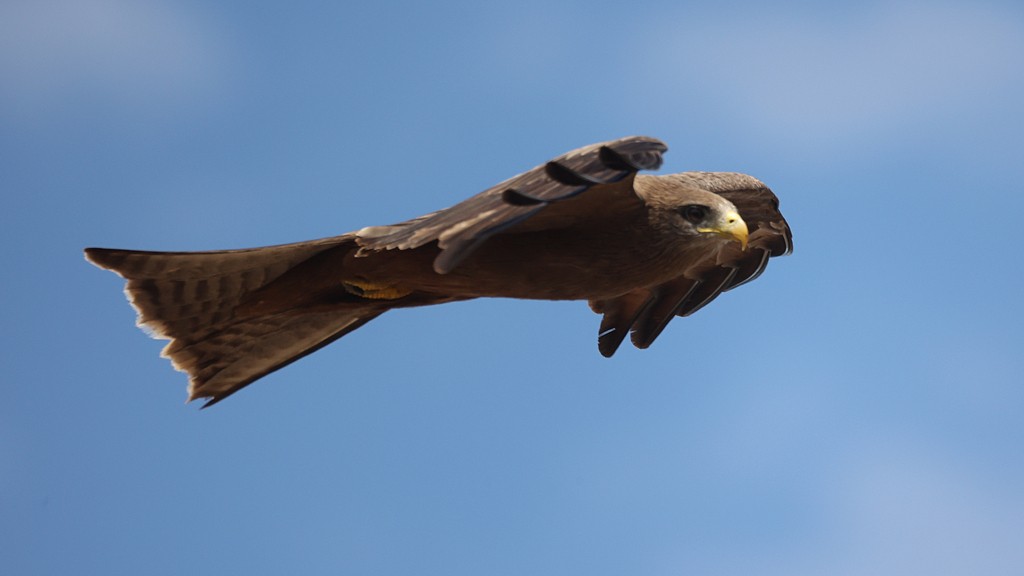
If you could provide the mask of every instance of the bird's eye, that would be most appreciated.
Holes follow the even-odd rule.
[[[688,205],[680,208],[679,213],[688,221],[694,224],[701,222],[706,218],[710,210],[707,206],[699,205]]]

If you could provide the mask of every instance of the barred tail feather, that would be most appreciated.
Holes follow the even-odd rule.
[[[363,325],[383,312],[379,308],[356,308],[352,310],[303,313],[283,313],[243,320],[207,334],[202,340],[191,342],[181,339],[173,339],[163,350],[162,355],[170,359],[175,368],[189,374],[188,399],[208,398],[204,408],[220,401],[252,382],[321,348]]]
[[[271,282],[293,267],[326,249],[352,240],[348,235],[323,240],[263,248],[210,252],[150,252],[95,248],[86,249],[86,258],[99,267],[113,271],[127,280],[125,292],[138,314],[138,325],[154,337],[171,340],[163,351],[177,369],[189,374],[189,400],[209,397],[208,406],[221,400],[255,380],[324,346],[357,328],[382,313],[382,308],[354,306],[345,309],[309,311],[299,309],[238,318],[235,313],[245,296]]]

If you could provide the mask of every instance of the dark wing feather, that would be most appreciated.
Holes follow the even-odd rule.
[[[645,137],[629,137],[592,145],[572,151],[501,183],[452,207],[396,225],[366,228],[358,232],[358,241],[363,250],[410,249],[436,241],[441,251],[434,263],[434,271],[443,274],[451,271],[478,246],[492,236],[544,213],[545,207],[606,185],[632,178],[638,170],[658,169],[667,146],[659,140]]]
[[[606,357],[611,357],[629,332],[630,328],[652,303],[655,298],[648,289],[640,289],[612,299],[589,302],[593,311],[604,315],[599,329],[598,344],[600,353]]]
[[[681,276],[673,280],[665,283],[654,288],[651,302],[631,326],[626,326],[626,330],[632,329],[631,340],[636,347],[643,349],[647,348],[662,331],[674,315],[676,310],[685,303],[693,292],[701,283],[697,280]]]

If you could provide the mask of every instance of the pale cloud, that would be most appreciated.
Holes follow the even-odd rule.
[[[0,101],[6,110],[3,116],[47,115],[91,103],[111,104],[131,110],[141,108],[150,109],[204,98],[220,89],[219,79],[228,60],[222,32],[204,15],[183,6],[165,2],[136,2],[128,0],[16,0],[0,3]]]
[[[663,19],[642,47],[649,65],[656,68],[663,85],[654,87],[663,99],[687,93],[706,99],[711,110],[764,132],[784,134],[803,145],[818,145],[851,136],[876,136],[931,122],[945,122],[958,114],[984,110],[994,101],[1005,104],[1008,88],[1019,89],[1024,73],[1024,18],[1018,7],[967,3],[956,4],[901,2],[869,4],[813,14],[789,12],[774,5],[740,11],[690,14],[684,10]]]

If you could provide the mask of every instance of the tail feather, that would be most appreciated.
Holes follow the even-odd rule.
[[[352,240],[349,235],[314,241],[252,249],[202,252],[157,252],[96,248],[86,248],[86,259],[99,267],[113,271],[127,280],[125,293],[139,314],[138,325],[155,337],[169,339],[201,335],[203,331],[230,319],[236,307],[245,295],[267,284],[297,264],[324,250]]]
[[[175,368],[189,374],[188,399],[209,398],[204,408],[220,401],[254,381],[295,361],[321,348],[354,330],[381,314],[381,309],[358,308],[350,310],[291,314],[283,313],[243,320],[212,332],[199,341],[189,343],[175,339],[165,347],[162,356],[170,358]]]
[[[150,252],[95,248],[86,248],[86,258],[99,267],[113,271],[127,280],[125,292],[138,314],[138,325],[155,337],[170,340],[162,355],[170,359],[175,368],[189,374],[189,399],[210,398],[206,406],[216,403],[255,380],[324,346],[380,315],[385,310],[377,303],[367,306],[355,305],[335,310],[289,310],[256,316],[236,317],[236,310],[247,295],[273,281],[298,264],[327,249],[353,240],[349,235],[315,241],[256,249],[209,252]]]

